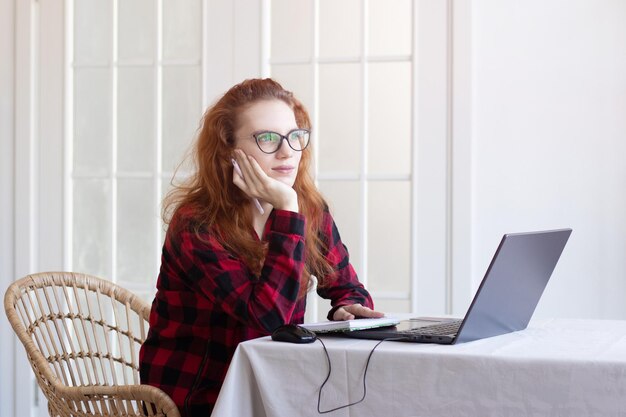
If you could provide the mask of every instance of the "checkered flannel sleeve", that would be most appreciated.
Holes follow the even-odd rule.
[[[206,297],[211,303],[219,305],[224,312],[252,329],[265,333],[270,332],[282,324],[290,322],[295,309],[300,285],[300,279],[304,266],[304,239],[305,217],[298,213],[280,210],[273,210],[269,217],[266,238],[268,242],[268,250],[260,276],[255,276],[240,259],[236,258],[212,237],[208,235],[208,241],[201,240],[191,229],[180,234],[179,264],[195,289]]]
[[[335,311],[342,306],[350,305],[358,303],[362,305],[373,309],[374,307],[372,299],[369,293],[359,281],[356,273],[349,261],[349,254],[347,248],[342,242],[336,225],[330,214],[326,213],[324,225],[325,225],[324,235],[327,236],[329,245],[327,258],[335,270],[332,276],[328,277],[330,282],[328,286],[318,288],[317,292],[322,297],[331,300],[332,307],[327,316],[328,320],[332,320]]]

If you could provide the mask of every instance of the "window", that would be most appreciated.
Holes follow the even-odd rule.
[[[205,0],[144,0],[128,1],[67,0],[63,2],[15,2],[16,54],[15,164],[16,170],[15,270],[18,277],[33,271],[60,269],[80,271],[112,279],[151,301],[160,262],[163,228],[159,210],[174,171],[194,137],[204,108],[228,87],[246,77],[274,76],[302,99],[313,117],[316,159],[315,174],[319,186],[329,200],[357,271],[372,291],[380,310],[440,313],[463,310],[471,294],[470,107],[470,5],[460,3],[407,0],[241,0],[216,2]],[[452,14],[460,53],[454,55],[459,81],[455,139],[452,143]],[[21,416],[33,401],[31,390],[17,390],[15,404]],[[28,372],[17,371],[16,386],[26,386]],[[311,310],[308,319],[324,317],[326,307]],[[452,258],[452,235],[458,241]]]
[[[246,77],[272,76],[295,93],[309,109],[314,125],[315,179],[328,199],[358,274],[375,296],[378,308],[385,311],[442,313],[452,311],[452,230],[451,53],[452,2],[418,2],[410,0],[263,0],[256,4],[240,2],[174,1],[104,2],[94,0],[69,3],[68,100],[66,191],[66,265],[71,269],[109,278],[151,300],[158,271],[163,234],[160,207],[174,171],[195,136],[204,108],[228,87]],[[314,304],[309,319],[324,317],[326,307]],[[453,289],[462,303],[468,285]],[[467,172],[467,156],[458,172]]]
[[[73,3],[70,10],[69,46],[69,93],[68,108],[72,121],[68,126],[66,143],[71,164],[67,180],[70,229],[67,233],[71,269],[111,279],[151,300],[159,265],[163,230],[160,214],[161,201],[169,186],[173,173],[193,138],[203,110],[202,95],[202,4],[201,0],[108,2],[80,0]]]
[[[413,56],[412,33],[412,2],[408,0],[291,1],[287,0],[272,0],[271,5],[271,40],[269,61],[271,75],[298,96],[308,108],[313,121],[316,158],[316,176],[319,188],[328,200],[359,277],[373,294],[379,309],[405,313],[411,310],[411,235],[414,225],[411,215],[412,171],[412,76]],[[323,319],[328,308],[319,308],[318,318]]]

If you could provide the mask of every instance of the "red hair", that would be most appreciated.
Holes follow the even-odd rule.
[[[293,110],[298,127],[311,129],[310,117],[305,108],[293,95],[273,79],[250,79],[234,86],[210,108],[205,112],[200,132],[192,149],[192,156],[196,171],[192,176],[169,192],[164,201],[163,212],[163,221],[176,228],[190,221],[197,235],[202,230],[217,230],[215,236],[227,249],[240,257],[255,274],[260,275],[267,245],[254,239],[250,231],[252,226],[252,214],[250,208],[250,199],[232,182],[233,168],[231,163],[232,153],[235,147],[234,133],[237,128],[237,118],[241,111],[254,102],[264,100],[282,100]],[[318,234],[327,208],[326,203],[316,187],[309,173],[312,156],[310,144],[302,153],[297,175],[293,188],[297,192],[300,212],[306,217],[305,242],[305,271],[301,280],[302,295],[308,286],[312,274],[318,278],[320,287],[326,285],[325,279],[334,271],[325,257],[328,242],[323,241]],[[175,214],[183,210],[185,221],[170,223]]]

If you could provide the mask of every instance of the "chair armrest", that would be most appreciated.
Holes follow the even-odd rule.
[[[176,405],[170,397],[157,387],[143,384],[131,385],[103,386],[84,386],[70,387],[60,384],[55,384],[55,395],[63,404],[58,405],[65,409],[85,409],[88,403],[91,407],[109,410],[103,414],[109,413],[114,414],[111,410],[127,409],[132,407],[134,402],[135,407],[142,407],[145,415],[155,415],[159,412],[168,417],[181,417]],[[152,405],[153,413],[148,413],[146,407]]]

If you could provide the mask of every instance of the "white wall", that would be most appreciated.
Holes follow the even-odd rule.
[[[2,299],[6,288],[12,282],[14,271],[13,260],[14,256],[13,201],[13,161],[14,149],[13,145],[14,113],[13,109],[14,91],[14,5],[12,0],[0,0],[0,63],[0,128],[0,293]],[[9,324],[5,318],[0,318],[0,338],[3,342],[0,348],[0,416],[7,417],[14,415],[13,402],[13,393],[14,379],[13,364],[15,360],[15,350],[17,343]]]
[[[483,0],[473,2],[473,101],[472,105],[473,223],[473,280],[475,286],[482,276],[502,234],[507,232],[566,227],[572,227],[574,231],[538,309],[537,316],[626,319],[626,163],[626,2],[619,0],[588,1],[584,0],[520,1]]]
[[[6,288],[14,280],[32,272],[63,269],[63,109],[64,67],[63,24],[64,2],[41,2],[2,0],[0,4],[1,27],[0,60],[3,64],[0,77],[0,292],[3,296]],[[0,416],[48,415],[45,399],[39,393],[23,347],[18,341],[3,314],[0,320],[0,338],[11,341],[0,346]]]

